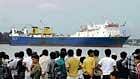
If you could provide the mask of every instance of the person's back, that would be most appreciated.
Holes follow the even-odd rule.
[[[93,68],[95,68],[95,62],[93,57],[86,57],[86,58],[83,63],[83,68],[85,72],[84,73],[84,74],[91,75],[93,74]]]
[[[56,79],[66,79],[67,75],[66,69],[65,60],[64,59],[66,55],[65,52],[61,51],[60,53],[60,57],[56,62]]]
[[[6,59],[9,59],[7,54],[4,52],[0,52],[0,79],[12,79],[12,76],[10,68],[8,66],[8,61],[7,63]]]
[[[71,79],[77,79],[78,77],[78,71],[80,63],[80,60],[78,58],[74,57],[74,51],[71,49],[68,50],[68,55],[69,57],[66,61],[66,65],[68,76],[67,78],[69,79],[73,78]]]
[[[77,77],[78,75],[78,71],[80,63],[80,60],[79,59],[74,57],[71,57],[67,60],[68,64],[67,62],[68,71],[68,75],[71,77]]]
[[[18,75],[17,70],[17,64],[20,59],[19,58],[19,53],[16,52],[15,54],[15,58],[10,62],[9,62],[8,66],[11,70],[12,76],[14,78]]]
[[[84,78],[87,79],[88,79],[92,78],[93,74],[93,70],[95,69],[95,60],[93,56],[94,56],[93,50],[89,49],[91,50],[88,50],[88,58],[87,56],[83,62],[83,73],[84,71],[83,75],[84,73]]]
[[[4,71],[3,73],[4,69],[4,68],[2,60],[2,53],[0,51],[0,79],[4,79]]]
[[[66,65],[68,72],[68,78],[74,78],[74,79],[78,78],[78,71],[80,63],[80,62],[79,58],[75,57],[74,56],[74,51],[71,49],[69,49],[68,52],[69,57],[66,63]]]
[[[82,54],[82,49],[78,48],[77,50],[76,48],[76,58],[80,59],[79,60],[79,62]],[[78,79],[82,79],[82,74],[83,76],[82,70],[83,69],[79,68],[78,73]],[[81,64],[81,63],[80,62],[80,64]]]
[[[98,67],[99,59],[100,61],[99,56],[99,50],[95,49],[97,50],[94,50],[94,55],[95,63],[95,67],[93,79],[101,79],[102,72],[100,68]]]
[[[12,76],[11,71],[6,65],[2,64],[0,64],[0,79],[13,79]]]
[[[111,72],[115,69],[112,67],[116,65],[115,60],[113,60],[113,59],[109,57],[105,57],[103,58],[99,61],[99,63],[101,66],[102,72],[103,70],[103,75],[109,75],[110,73]]]
[[[21,79],[25,79],[25,72],[27,68],[26,67],[25,63],[23,62],[24,52],[22,51],[19,52],[19,57],[20,59],[17,63],[17,67],[16,67],[19,79],[20,78]]]
[[[25,73],[25,78],[27,79],[31,79],[30,75],[30,71],[32,70],[30,70],[32,63],[32,58],[31,60],[32,53],[32,49],[31,48],[27,48],[26,50],[26,54],[29,55],[27,57],[23,59],[23,61],[25,64],[27,68],[26,72]]]
[[[55,52],[51,52],[50,55],[50,59],[49,59],[46,71],[47,73],[48,79],[55,79],[55,73],[56,75],[55,71],[56,61],[55,60],[56,56]]]
[[[18,76],[20,79],[25,79],[25,73],[26,67],[24,63],[23,65],[23,59],[20,59],[17,63],[17,68],[16,66],[17,70]]]
[[[31,57],[32,55],[32,49],[31,48],[27,48],[26,51],[26,52],[28,56],[25,58],[24,58],[23,62],[25,62],[27,67],[28,67],[29,72],[31,67],[32,61]]]
[[[109,79],[109,77],[110,73],[114,71],[115,70],[116,62],[114,59],[110,58],[111,52],[111,50],[110,49],[106,49],[105,52],[106,57],[102,58],[99,62],[100,63],[98,63],[101,68],[101,69],[103,73],[103,79]]]
[[[42,74],[41,79],[46,79],[47,78],[46,71],[45,73],[48,63],[49,59],[48,54],[48,50],[45,49],[41,52],[43,53],[39,56],[41,56],[39,60],[39,63],[42,69]]]
[[[121,52],[120,55],[121,59],[117,61],[116,66],[117,64],[117,69],[119,73],[118,72],[119,77],[124,79],[128,79],[128,77],[129,71],[127,67],[123,66],[122,62],[126,59],[127,55],[127,53],[125,52]]]
[[[50,59],[48,62],[47,70],[48,78],[48,79],[52,79],[55,78],[55,60],[54,59]]]
[[[40,57],[39,62],[40,65],[42,69],[42,75],[45,71],[49,60],[48,56],[43,55],[43,56]]]
[[[64,59],[61,58],[57,60],[56,63],[57,64],[56,67],[56,75],[57,79],[66,79],[67,75],[65,63]]]
[[[30,70],[32,62],[31,56],[24,58],[23,61],[26,65],[27,69],[28,67],[28,72],[30,72]]]
[[[129,75],[130,79],[136,79],[136,66],[134,62],[135,62],[134,57],[138,55],[139,53],[140,55],[140,49],[136,49],[132,54],[132,55],[129,56],[123,63],[123,64],[126,68],[127,66],[129,70]],[[126,63],[127,61],[127,65]]]

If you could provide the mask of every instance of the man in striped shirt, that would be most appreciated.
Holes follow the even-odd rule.
[[[123,67],[128,67],[129,71],[130,79],[136,79],[136,66],[134,61],[134,57],[138,55],[140,53],[140,49],[136,49],[135,52],[131,53],[133,54],[127,58],[128,59],[121,63],[125,66]]]

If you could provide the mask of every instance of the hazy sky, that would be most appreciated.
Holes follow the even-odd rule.
[[[21,26],[26,24],[26,25],[30,24],[35,25],[43,25],[40,23],[40,19],[45,25],[49,25],[52,26],[55,32],[59,33],[70,34],[74,33],[79,30],[81,24],[96,23],[103,23],[107,20],[111,20],[122,24],[126,21],[126,30],[128,31],[132,38],[140,38],[140,22],[139,24],[140,18],[140,0],[0,0],[0,31],[9,31],[12,26],[15,25],[16,27],[21,29],[23,27]],[[28,26],[26,27],[30,27],[32,26]]]

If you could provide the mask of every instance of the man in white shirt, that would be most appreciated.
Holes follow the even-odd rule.
[[[31,48],[27,48],[26,51],[26,52],[28,56],[29,57],[24,58],[23,62],[26,64],[27,69],[25,73],[25,79],[31,79],[30,75],[30,71],[32,63],[32,58],[31,60],[32,53],[32,49]]]
[[[11,70],[12,75],[13,79],[18,75],[17,71],[16,67],[17,69],[17,64],[20,59],[19,57],[19,53],[17,52],[14,54],[15,58],[10,62],[9,62],[8,66]]]
[[[46,71],[49,60],[48,54],[49,54],[47,49],[45,49],[41,52],[43,53],[40,55],[39,63],[41,67],[42,71],[42,75],[40,79],[47,79],[47,75]]]
[[[109,79],[109,77],[110,73],[114,71],[115,70],[116,62],[116,61],[111,58],[110,59],[111,51],[110,49],[106,49],[105,52],[106,57],[102,58],[99,62],[98,65],[99,63],[99,68],[100,66],[103,73],[103,79]]]

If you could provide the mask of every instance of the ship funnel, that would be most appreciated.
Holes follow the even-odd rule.
[[[32,27],[32,34],[35,35],[33,34],[38,34],[39,32],[39,28],[37,27]]]
[[[46,35],[51,35],[53,33],[51,28],[49,27],[44,27],[43,34]]]

